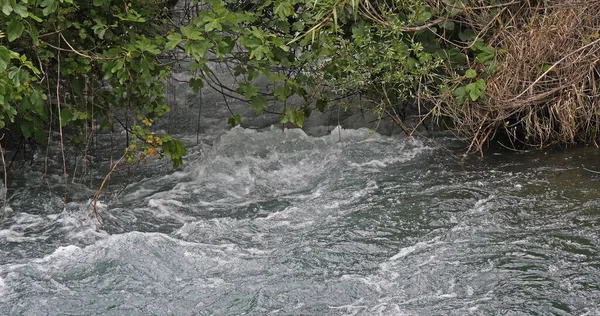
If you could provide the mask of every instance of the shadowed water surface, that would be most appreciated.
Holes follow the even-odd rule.
[[[0,315],[79,314],[128,315],[269,315],[429,315],[433,314],[578,315],[600,315],[600,176],[581,168],[593,168],[600,157],[596,149],[575,149],[564,152],[490,155],[462,159],[435,144],[398,137],[383,137],[365,130],[342,130],[340,144],[338,130],[325,137],[311,137],[298,130],[269,130],[261,132],[236,128],[216,137],[212,146],[195,146],[184,169],[159,175],[148,167],[140,180],[127,185],[118,197],[101,207],[104,221],[102,227],[90,217],[86,199],[63,206],[60,197],[48,194],[32,175],[11,197],[8,218],[0,231]],[[80,187],[82,197],[94,188]]]

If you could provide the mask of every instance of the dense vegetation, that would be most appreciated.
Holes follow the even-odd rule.
[[[137,162],[153,156],[171,158],[175,167],[181,165],[185,150],[181,142],[168,135],[155,132],[152,125],[169,110],[164,101],[165,81],[174,62],[185,58],[192,77],[188,84],[196,92],[203,88],[214,88],[228,98],[243,100],[258,113],[273,111],[273,104],[284,104],[280,121],[301,127],[313,110],[325,111],[335,102],[371,110],[394,121],[409,135],[413,132],[403,124],[408,106],[417,108],[420,122],[436,123],[471,141],[469,150],[477,151],[498,132],[508,135],[514,146],[521,144],[539,146],[597,140],[599,116],[597,83],[599,52],[600,2],[573,0],[520,1],[490,0],[228,0],[184,1],[175,8],[173,1],[149,0],[118,1],[114,0],[0,0],[0,125],[2,132],[23,143],[52,144],[53,135],[60,134],[58,144],[64,148],[65,134],[71,143],[86,149],[97,133],[118,127],[126,131],[130,138],[120,161]],[[209,66],[214,62],[227,67],[236,79],[236,88],[222,84]],[[243,118],[233,111],[229,121],[232,126],[240,124]],[[268,88],[256,83],[267,78],[271,83]]]

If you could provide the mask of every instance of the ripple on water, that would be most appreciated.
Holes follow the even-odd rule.
[[[101,207],[105,225],[99,226],[90,215],[89,203],[72,203],[63,208],[53,200],[52,207],[15,203],[0,235],[0,314],[80,313],[158,315],[227,314],[393,315],[470,314],[551,314],[562,315],[599,313],[600,249],[597,182],[576,170],[578,163],[550,165],[539,159],[532,165],[528,156],[495,156],[491,159],[458,161],[446,152],[415,141],[371,135],[368,130],[343,130],[341,144],[337,131],[326,137],[309,137],[299,130],[257,132],[238,128],[219,135],[211,148],[204,148],[180,171],[155,177],[151,174],[126,188],[117,200]]]

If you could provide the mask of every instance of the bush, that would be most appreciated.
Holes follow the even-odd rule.
[[[281,115],[281,122],[301,126],[313,110],[325,111],[336,99],[360,95],[360,100],[346,98],[346,105],[367,108],[393,120],[409,135],[413,132],[403,125],[406,106],[417,104],[421,121],[432,119],[453,129],[471,142],[470,150],[478,150],[498,132],[510,135],[512,142],[538,146],[594,140],[598,137],[597,76],[599,18],[594,14],[600,7],[599,1],[557,1],[404,0],[400,1],[334,0],[218,0],[194,1],[181,12],[171,10],[169,2],[158,0],[134,0],[126,2],[109,0],[80,1],[70,0],[0,0],[2,31],[0,37],[0,126],[14,134],[45,144],[53,131],[70,132],[74,141],[86,146],[99,128],[110,129],[117,125],[125,129],[130,137],[123,159],[132,163],[154,156],[171,158],[175,167],[181,165],[185,150],[179,140],[151,131],[155,121],[169,111],[164,101],[164,81],[170,74],[168,58],[187,58],[191,75],[190,86],[196,93],[205,86],[217,90],[226,97],[247,102],[259,115],[265,111]],[[216,62],[228,68],[235,79],[234,87],[222,84],[210,66]],[[232,111],[228,122],[234,127],[244,119]],[[266,78],[271,83],[266,87],[258,81]],[[284,105],[279,111],[274,104]]]

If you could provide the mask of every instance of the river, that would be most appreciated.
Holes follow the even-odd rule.
[[[191,146],[184,168],[173,172],[166,163],[153,162],[130,175],[118,176],[106,191],[115,193],[101,203],[102,226],[90,214],[89,198],[96,187],[82,184],[70,185],[71,201],[63,206],[59,171],[47,184],[41,181],[41,171],[26,167],[15,178],[5,221],[0,230],[0,315],[497,315],[600,315],[600,176],[583,168],[599,168],[600,154],[596,148],[574,148],[563,151],[537,151],[524,154],[492,149],[483,157],[467,156],[426,139],[407,139],[402,136],[383,136],[366,129],[337,129],[324,136],[309,136],[299,129],[285,130],[275,128],[259,131],[239,127],[208,137],[195,146],[195,136],[188,135]]]

